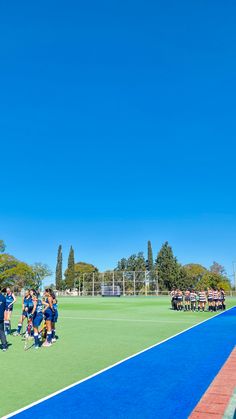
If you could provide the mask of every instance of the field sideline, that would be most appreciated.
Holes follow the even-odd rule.
[[[50,348],[42,348],[37,351],[31,349],[25,353],[23,349],[24,345],[20,338],[11,336],[9,340],[11,345],[7,353],[0,353],[2,361],[1,379],[5,386],[0,396],[0,417],[5,415],[29,404],[113,364],[127,357],[186,329],[208,318],[213,317],[212,313],[173,312],[169,307],[169,297],[129,297],[117,299],[87,298],[74,298],[60,298],[59,303],[60,317],[57,330],[59,337],[59,341]],[[12,321],[13,330],[16,327],[20,310],[19,298]],[[236,298],[227,298],[227,308],[236,304]]]

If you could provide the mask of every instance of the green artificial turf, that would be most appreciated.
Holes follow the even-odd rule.
[[[6,353],[0,352],[0,366],[1,382],[0,401],[0,416],[5,415],[69,385],[156,343],[157,343],[214,315],[210,313],[177,312],[170,310],[169,297],[161,297],[84,298],[69,297],[59,299],[59,320],[57,330],[58,340],[52,347],[35,350],[34,348],[24,351],[24,343],[20,337],[10,336],[8,340],[11,345]],[[16,328],[20,311],[20,298],[13,311],[12,326],[13,330]],[[236,304],[236,300],[228,298],[227,308]]]

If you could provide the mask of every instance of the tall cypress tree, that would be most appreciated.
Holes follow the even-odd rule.
[[[3,253],[4,252],[6,247],[4,241],[2,240],[0,240],[0,253]]]
[[[153,255],[151,241],[148,241],[148,262],[147,260],[148,264],[147,262],[148,267],[148,271],[151,272],[153,271]]]
[[[65,272],[65,281],[67,288],[71,289],[74,287],[75,279],[75,269],[74,252],[73,248],[71,245],[68,260],[68,266],[66,271]]]
[[[171,246],[170,247],[167,241],[162,246],[157,256],[156,261],[156,266],[158,274],[159,284],[160,288],[165,289],[170,289],[178,284],[180,272],[180,265],[177,260],[173,253]]]
[[[55,280],[56,284],[56,289],[59,290],[61,289],[62,285],[62,247],[63,246],[59,245],[58,250],[57,259],[56,272],[56,276]]]

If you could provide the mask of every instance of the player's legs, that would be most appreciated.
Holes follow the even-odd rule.
[[[11,319],[12,309],[8,308],[7,308],[4,313],[4,323],[5,335],[7,335],[11,333]]]
[[[22,312],[22,314],[20,318],[18,323],[16,332],[13,333],[14,336],[19,336],[21,332],[22,327],[25,319],[27,316],[28,315],[24,312]]]
[[[40,313],[36,315],[33,320],[33,324],[34,338],[34,345],[37,350],[39,347],[39,327],[43,319],[43,315]]]

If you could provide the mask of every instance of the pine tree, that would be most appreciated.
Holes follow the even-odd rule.
[[[55,278],[56,285],[56,289],[59,290],[62,288],[62,246],[60,245],[59,244],[57,257],[56,274],[56,280]]]
[[[156,266],[158,274],[159,284],[160,288],[166,289],[170,289],[174,286],[178,285],[179,278],[180,272],[180,266],[176,258],[173,253],[171,246],[170,247],[167,241],[162,246],[157,256],[156,261]]]
[[[151,241],[148,241],[148,259],[147,261],[148,271],[151,272],[153,271],[153,255]]]
[[[68,266],[66,271],[65,272],[65,279],[66,287],[70,289],[71,289],[74,287],[75,281],[75,270],[74,251],[72,247],[71,245],[68,260]]]
[[[6,247],[4,241],[2,240],[0,240],[0,253],[3,253],[4,252]]]

